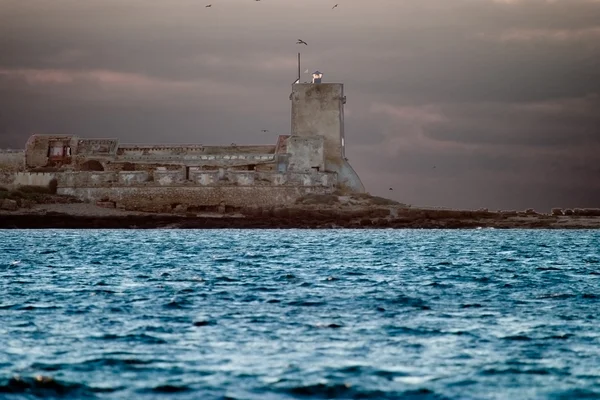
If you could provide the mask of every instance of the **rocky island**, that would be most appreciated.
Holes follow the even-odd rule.
[[[338,83],[322,83],[320,74],[312,83],[294,83],[291,92],[291,131],[289,135],[277,135],[274,144],[213,146],[198,144],[122,144],[116,139],[104,138],[88,139],[69,134],[33,134],[23,150],[0,150],[0,228],[357,228],[600,228],[600,209],[555,209],[546,215],[532,210],[519,211],[457,210],[415,207],[368,194],[359,177],[346,158],[346,142],[344,134],[344,105],[346,101],[343,85]]]

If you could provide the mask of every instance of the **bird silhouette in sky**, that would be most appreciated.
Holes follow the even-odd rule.
[[[338,4],[336,4],[331,8],[334,9],[338,7]]]
[[[204,7],[208,8],[212,7],[212,4],[209,4]]]
[[[392,191],[393,191],[393,188],[390,187],[389,190]]]
[[[265,133],[270,131],[266,129],[262,129],[261,132]]]
[[[295,43],[298,44],[302,44],[306,45],[308,44],[304,41],[300,39],[297,39],[299,40]]]

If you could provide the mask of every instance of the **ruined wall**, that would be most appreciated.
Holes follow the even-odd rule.
[[[245,186],[262,186],[273,187],[286,185],[295,186],[303,186],[328,187],[333,191],[337,182],[337,175],[332,173],[311,171],[303,173],[280,173],[253,171],[233,171],[222,168],[214,171],[194,170],[189,170],[189,179],[185,179],[185,172],[181,170],[158,170],[153,173],[145,171],[123,171],[119,172],[109,171],[70,171],[53,174],[45,174],[51,179],[56,176],[59,188],[80,188],[104,186],[111,187],[135,186],[148,188],[162,186],[167,187],[186,186],[190,187],[211,186],[223,187],[228,186],[236,187]],[[44,175],[39,173],[25,173],[24,175]]]
[[[26,145],[26,154],[25,159],[26,167],[31,168],[39,168],[58,165],[60,166],[71,163],[72,156],[76,155],[78,138],[68,135],[32,135],[29,139]],[[67,152],[64,156],[54,157],[49,153],[49,149],[52,144],[56,144],[60,148],[64,147]]]
[[[0,150],[0,186],[10,186],[13,184],[15,175],[16,173],[24,170],[25,166],[25,152],[22,150]]]
[[[28,172],[20,172],[15,174],[13,185],[16,186],[40,186],[47,187],[51,181],[55,178],[56,174],[54,173]]]
[[[287,148],[289,155],[288,167],[290,171],[295,171],[308,172],[314,169],[321,171],[325,171],[324,152],[324,136],[311,136],[307,137],[299,136],[293,136],[288,139]]]
[[[293,204],[297,198],[309,193],[329,193],[330,189],[323,187],[306,187],[288,186],[272,187],[266,186],[262,187],[258,186],[235,187],[230,186],[226,187],[121,187],[73,188],[58,188],[58,194],[70,195],[95,201],[106,200],[115,202],[118,207],[133,210],[140,210],[160,212],[170,211],[178,205],[184,205],[189,209],[203,209],[210,206],[227,206],[239,208],[252,207],[269,207]]]

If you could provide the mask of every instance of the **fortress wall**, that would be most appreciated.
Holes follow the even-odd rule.
[[[288,139],[287,148],[289,155],[289,170],[294,171],[310,172],[313,168],[317,168],[321,171],[325,171],[323,145],[324,147],[324,137],[319,135],[306,137],[300,136],[292,136]]]
[[[76,153],[80,155],[92,157],[105,157],[115,155],[118,144],[118,139],[78,139]]]
[[[188,155],[190,156],[207,155],[217,155],[262,154],[274,154],[276,145],[261,145],[239,146],[234,145],[228,146],[213,146],[191,145],[138,145],[124,144],[118,146],[117,154],[120,156],[134,156],[166,157],[173,156],[180,157]]]
[[[189,207],[200,207],[224,205],[235,207],[268,207],[285,205],[294,203],[296,199],[309,193],[317,193],[321,194],[330,193],[333,189],[320,186],[312,187],[282,186],[278,187],[266,186],[250,186],[198,187],[175,186],[173,187],[127,187],[65,188],[59,188],[58,193],[64,195],[70,195],[93,202],[108,199],[115,202],[118,207],[133,210],[140,210],[161,212],[171,208],[177,204],[183,204]]]
[[[248,164],[252,164],[268,162],[273,162],[274,158],[274,154],[261,153],[259,154],[237,154],[233,153],[225,154],[183,154],[179,155],[167,154],[146,154],[126,153],[116,157],[115,161],[120,162],[145,163],[149,164],[160,163],[172,163],[188,165],[211,165],[230,166]]]
[[[135,185],[144,183],[149,181],[149,173],[145,171],[122,171],[118,173],[118,182],[123,185]]]
[[[23,170],[25,166],[25,150],[0,150],[0,170],[14,171],[15,172]]]
[[[0,186],[11,186],[14,181],[16,173],[24,170],[25,166],[25,151],[23,150],[14,151],[10,150],[0,150]]]
[[[186,180],[185,171],[181,169],[179,170],[157,170],[153,172],[154,181],[157,185],[168,186],[173,184],[182,183]]]
[[[55,173],[29,172],[19,172],[14,175],[14,180],[13,184],[16,186],[40,186],[47,187],[52,179],[56,177]]]

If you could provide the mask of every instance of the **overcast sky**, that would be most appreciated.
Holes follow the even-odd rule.
[[[417,205],[471,208],[547,210],[551,207],[600,207],[600,0],[229,0],[0,0],[0,148],[22,148],[30,133],[68,133],[86,137],[117,137],[123,142],[154,143],[253,144],[274,143],[277,134],[290,134],[290,86],[296,76],[296,52],[302,50],[303,69],[324,71],[324,81],[345,83],[347,155],[369,192]],[[309,46],[294,44],[301,37]]]

